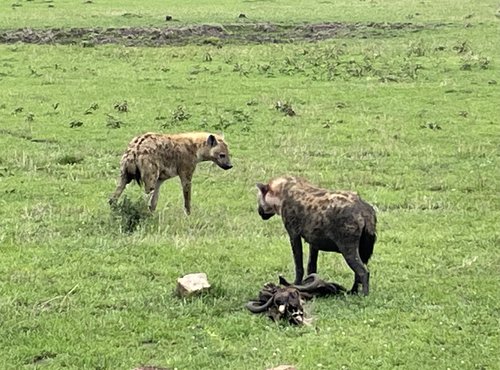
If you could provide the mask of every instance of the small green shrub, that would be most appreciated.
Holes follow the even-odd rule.
[[[120,231],[124,233],[133,233],[143,221],[150,217],[151,213],[149,211],[145,202],[141,199],[134,201],[130,200],[128,197],[124,196],[121,201],[111,204],[111,211],[113,220],[120,223]]]

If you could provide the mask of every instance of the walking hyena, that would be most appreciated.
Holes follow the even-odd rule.
[[[274,178],[267,184],[258,183],[258,211],[263,220],[267,220],[276,214],[281,215],[282,220],[289,235],[293,253],[296,273],[295,284],[301,284],[304,275],[302,249],[302,237],[310,246],[310,253],[307,268],[307,274],[316,273],[317,267],[318,251],[334,251],[342,254],[348,264],[355,274],[354,282],[351,292],[357,294],[358,286],[361,282],[364,295],[369,294],[369,273],[365,266],[372,254],[376,238],[376,215],[374,209],[354,192],[344,191],[330,191],[316,187],[304,179],[290,176]]]
[[[160,187],[164,181],[179,175],[183,191],[184,201],[184,207],[186,214],[190,214],[191,192],[191,183],[193,174],[198,163],[204,161],[212,161],[225,170],[232,169],[228,147],[221,136],[200,132],[194,133],[169,134],[148,133],[135,137],[129,144],[121,160],[121,174],[118,180],[117,188],[110,198],[110,204],[116,202],[128,184],[135,179],[139,185],[143,182],[145,191],[149,198],[149,207],[152,212],[156,209]]]

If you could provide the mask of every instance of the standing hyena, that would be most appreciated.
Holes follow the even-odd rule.
[[[149,207],[152,212],[156,209],[160,187],[164,181],[179,175],[183,191],[185,212],[190,215],[191,191],[191,183],[193,174],[198,163],[204,161],[212,161],[225,170],[232,169],[228,147],[221,136],[201,132],[197,133],[169,134],[147,133],[136,137],[130,142],[121,160],[121,174],[118,180],[117,188],[110,198],[110,203],[116,202],[127,185],[135,179],[139,185],[143,182],[145,191],[149,198]]]
[[[349,266],[355,273],[354,283],[351,292],[357,294],[358,286],[361,282],[364,295],[369,294],[369,273],[365,266],[372,254],[376,238],[376,215],[372,206],[362,200],[356,192],[342,191],[330,191],[316,187],[304,179],[289,176],[275,178],[265,185],[258,182],[258,211],[263,220],[267,220],[276,214],[280,215],[290,238],[294,258],[296,274],[295,284],[301,284],[304,275],[302,249],[302,237],[310,246],[310,253],[307,268],[307,274],[316,273],[317,267],[318,251],[332,251],[341,253]]]

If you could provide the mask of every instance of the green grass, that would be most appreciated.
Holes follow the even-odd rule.
[[[398,22],[456,22],[460,24],[474,22],[496,23],[495,15],[499,7],[498,2],[490,0],[470,1],[443,0],[437,1],[383,0],[303,0],[290,2],[285,0],[219,0],[215,2],[210,0],[196,0],[176,1],[150,0],[143,2],[132,0],[94,0],[90,3],[78,0],[0,0],[0,28],[37,27],[140,26],[154,26],[165,25],[165,15],[171,15],[174,20],[169,25],[200,23],[227,23],[242,22],[238,17],[241,12],[248,16],[246,21],[291,23],[304,22],[344,21],[355,22],[359,21]]]
[[[417,32],[400,31],[383,38],[348,38],[312,43],[134,48],[112,45],[87,48],[72,46],[0,45],[0,369],[131,369],[143,363],[182,369],[263,369],[287,362],[301,369],[497,369],[499,336],[500,198],[499,63],[497,5],[494,1],[447,1],[433,2],[345,1],[287,6],[290,2],[196,2],[166,5],[162,2],[95,2],[91,4],[54,0],[54,9],[40,1],[0,2],[0,27],[160,25],[166,12],[186,23],[232,22],[241,11],[254,20],[296,23],[330,20],[444,22],[450,24]],[[315,300],[307,306],[314,319],[312,327],[294,328],[249,314],[243,307],[267,281],[277,281],[278,274],[293,277],[293,264],[287,236],[279,219],[262,222],[256,211],[254,183],[287,173],[300,174],[327,188],[356,190],[379,210],[379,237],[371,263],[371,296]],[[188,131],[192,130],[223,131],[231,146],[234,168],[226,172],[206,163],[199,166],[194,178],[192,216],[184,217],[180,184],[174,178],[163,185],[157,212],[132,233],[123,232],[120,220],[114,219],[106,200],[114,189],[121,155],[132,136],[147,131]],[[214,288],[206,296],[183,300],[172,296],[177,276],[193,272],[206,272]],[[350,286],[353,276],[339,254],[322,254],[319,261],[320,276]],[[290,118],[274,108],[277,101],[289,102],[298,115]],[[141,188],[131,184],[125,193],[134,203],[142,199]],[[172,119],[180,107],[191,118],[181,121]],[[127,101],[128,112],[119,112],[114,106]],[[125,12],[143,14],[142,18],[122,17]]]

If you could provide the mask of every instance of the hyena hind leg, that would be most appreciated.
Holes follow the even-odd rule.
[[[159,194],[160,188],[164,181],[165,180],[157,180],[156,184],[150,199],[149,207],[150,211],[154,211],[156,209],[159,196]]]
[[[347,263],[354,273],[354,283],[350,293],[355,294],[357,293],[359,284],[362,284],[363,293],[366,297],[369,293],[369,273],[367,269],[363,263],[359,255],[358,246],[359,243],[352,243],[352,245],[345,246],[340,250],[345,250],[347,253],[342,253]]]
[[[117,182],[118,184],[114,192],[110,197],[109,200],[109,204],[115,204],[118,199],[121,195],[128,184],[131,180],[125,175],[123,174],[118,178]]]

